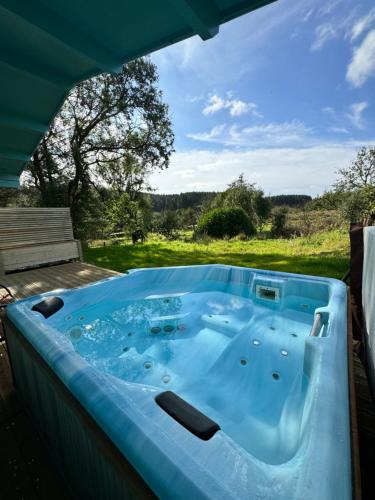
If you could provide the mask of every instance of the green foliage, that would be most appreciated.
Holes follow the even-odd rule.
[[[349,263],[349,246],[348,233],[336,230],[307,237],[289,239],[250,239],[246,241],[224,240],[213,240],[207,239],[195,241],[165,241],[160,237],[151,235],[145,245],[131,245],[127,244],[88,247],[84,253],[85,260],[97,265],[123,272],[129,269],[141,267],[191,265],[216,263],[322,276],[326,276],[340,279],[347,270]]]
[[[87,188],[83,189],[80,197],[76,205],[75,218],[75,236],[80,240],[85,241],[99,236],[100,235],[104,236],[107,224],[106,217],[106,206],[100,193],[97,191],[87,186]]]
[[[233,207],[242,208],[249,217],[253,220],[256,218],[256,213],[254,203],[254,199],[256,192],[255,186],[245,181],[243,174],[241,174],[238,179],[229,184],[227,189],[223,192],[218,194],[214,199],[212,203],[212,208]]]
[[[39,203],[39,193],[35,190],[29,189],[22,186],[18,188],[4,188],[0,187],[0,207],[37,207]]]
[[[327,191],[322,195],[317,197],[308,204],[307,208],[311,210],[338,210],[346,196],[346,192],[340,191],[331,190],[333,191]]]
[[[242,208],[249,217],[253,225],[261,229],[263,228],[264,224],[270,215],[272,206],[270,202],[264,198],[264,194],[262,190],[256,189],[255,185],[247,182],[244,178],[244,174],[241,174],[238,179],[229,184],[227,189],[223,192],[219,193],[209,204],[206,208],[206,210],[210,210],[214,208]]]
[[[342,218],[347,222],[359,222],[369,226],[375,222],[375,148],[367,147],[363,147],[357,152],[357,157],[349,167],[340,169],[338,172],[340,177],[335,185],[337,196],[341,197],[339,205],[339,210]]]
[[[311,196],[305,195],[295,195],[279,195],[271,196],[268,198],[271,202],[273,207],[280,206],[286,206],[292,208],[299,208],[304,206],[312,200]]]
[[[202,215],[198,223],[196,230],[196,234],[197,236],[205,234],[211,237],[218,238],[230,237],[230,238],[243,233],[247,236],[251,236],[255,234],[256,230],[250,218],[242,208],[216,208]]]
[[[286,227],[288,211],[287,207],[277,207],[274,211],[272,217],[272,221],[271,234],[275,236],[282,236],[286,235]]]
[[[167,210],[175,210],[192,208],[196,209],[210,201],[218,194],[214,192],[184,192],[186,193],[174,194],[160,194],[152,193],[151,195],[153,210],[156,212],[161,212]]]
[[[339,169],[338,173],[339,177],[332,191],[328,191],[321,196],[312,201],[309,205],[309,209],[328,210],[337,210],[340,215],[340,220],[347,222],[359,222],[369,226],[375,222],[375,148],[367,147],[362,147],[358,152],[355,160],[348,167]]]
[[[335,185],[336,189],[344,191],[350,191],[363,188],[370,185],[375,186],[375,147],[362,147],[358,152],[356,158],[349,167],[339,169],[337,173],[339,174],[339,178]]]
[[[330,230],[342,228],[343,223],[338,210],[326,210],[322,209],[318,210],[314,210],[308,209],[307,205],[300,210],[294,209],[289,209],[287,217],[287,234],[295,236],[306,236]]]
[[[197,207],[193,208],[194,207],[189,207],[187,208],[178,210],[177,212],[179,221],[179,226],[182,228],[188,229],[192,229],[196,225],[199,218],[199,211]]]
[[[152,216],[150,199],[144,195],[139,195],[136,200],[132,200],[129,194],[124,192],[110,205],[107,211],[107,219],[109,223],[109,232],[122,232],[131,237],[134,244],[139,240],[143,242],[147,236],[148,232],[150,229]]]
[[[35,187],[40,193],[40,202],[42,206],[70,206],[76,235],[80,232],[82,221],[93,216],[93,190],[100,192],[102,185],[106,185],[120,193],[126,191],[134,202],[132,193],[147,190],[145,180],[148,174],[154,170],[168,167],[170,155],[173,151],[173,134],[167,105],[163,102],[162,95],[158,87],[158,78],[156,66],[147,58],[135,60],[124,66],[119,74],[103,74],[78,84],[70,93],[43,140],[35,152],[29,165],[28,184]]]
[[[254,196],[254,208],[255,210],[258,229],[261,231],[263,230],[265,224],[269,218],[271,213],[272,208],[272,204],[269,198],[263,197],[263,192],[258,190]]]
[[[375,221],[375,186],[367,185],[367,186],[357,189],[351,192],[347,193],[340,207],[340,213],[344,220],[348,222],[357,222],[362,223],[365,225],[372,225]]]
[[[178,230],[180,226],[178,216],[176,211],[166,210],[154,216],[154,223],[153,221],[154,230],[164,236],[170,240],[176,239],[178,236]]]
[[[200,192],[188,192],[177,194],[163,194],[153,193],[150,195],[152,200],[153,210],[159,212],[166,210],[175,210],[200,207],[208,205],[207,210],[217,207],[211,206],[212,200],[219,194],[216,192]],[[305,195],[295,195],[283,195],[269,196],[264,198],[273,206],[285,206],[297,208],[303,206],[312,200],[311,196]]]

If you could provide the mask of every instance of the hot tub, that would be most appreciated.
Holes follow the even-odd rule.
[[[145,484],[145,495],[152,493],[162,498],[341,499],[351,498],[350,440],[347,374],[346,287],[336,280],[218,265],[177,268],[140,269],[78,289],[57,291],[17,302],[8,307],[8,342],[16,384],[70,481],[76,466],[75,482],[81,484],[81,492],[92,498],[116,498],[128,490],[134,495],[131,481],[126,479],[117,490],[100,455],[102,449],[92,443],[93,437],[77,438],[86,431],[85,420],[81,420],[79,432],[75,429],[74,412],[83,410]],[[34,308],[51,296],[61,299],[48,316]],[[64,394],[56,396],[56,389],[47,386],[51,377],[60,383],[74,403],[68,412]],[[41,373],[40,364],[47,366]]]

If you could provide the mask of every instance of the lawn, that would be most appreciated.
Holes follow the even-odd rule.
[[[155,267],[219,263],[297,273],[340,278],[344,275],[348,268],[349,262],[349,239],[346,233],[337,230],[306,237],[302,237],[291,239],[252,239],[248,241],[230,241],[216,240],[208,242],[197,242],[180,240],[168,241],[158,236],[153,235],[146,243],[133,245],[129,242],[122,242],[115,244],[103,244],[94,243],[84,250],[84,257],[87,262],[122,272],[132,268]]]

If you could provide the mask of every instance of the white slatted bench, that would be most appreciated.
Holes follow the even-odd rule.
[[[43,265],[74,260],[82,260],[82,253],[80,241],[74,238],[69,208],[0,208],[0,274],[36,267]]]

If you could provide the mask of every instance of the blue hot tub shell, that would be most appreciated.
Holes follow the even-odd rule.
[[[134,270],[125,275],[73,290],[61,290],[19,301],[8,307],[8,321],[33,348],[84,409],[100,427],[155,494],[162,498],[192,498],[351,499],[351,477],[347,358],[347,298],[344,284],[336,280],[219,265]],[[220,425],[221,429],[206,441],[188,431],[155,403],[155,397],[166,389],[172,390]],[[25,353],[18,355],[15,334],[7,335],[17,387],[27,386],[33,413],[38,407],[49,429],[48,419],[61,418],[62,408],[47,401],[41,377],[30,382],[30,364]],[[136,305],[143,311],[132,318],[133,334],[138,340],[129,340],[126,353],[112,354],[121,330],[108,330],[108,325],[125,324],[128,331],[130,313]],[[31,308],[47,296],[59,296],[65,305],[47,319]],[[316,313],[321,313],[322,322],[315,337],[309,335]],[[61,452],[67,465],[73,453],[80,454],[71,443],[66,443],[68,448]],[[159,313],[161,299],[165,308],[173,308],[173,314]],[[90,471],[82,473],[82,480],[89,483]],[[160,330],[163,337],[157,338],[148,332]],[[47,439],[53,448],[54,436],[47,432]],[[146,307],[159,303],[157,311]],[[174,330],[173,337],[168,337],[168,327]],[[126,311],[127,319],[121,319],[121,311]],[[103,483],[107,474],[102,469]],[[100,344],[95,343],[101,334]]]

